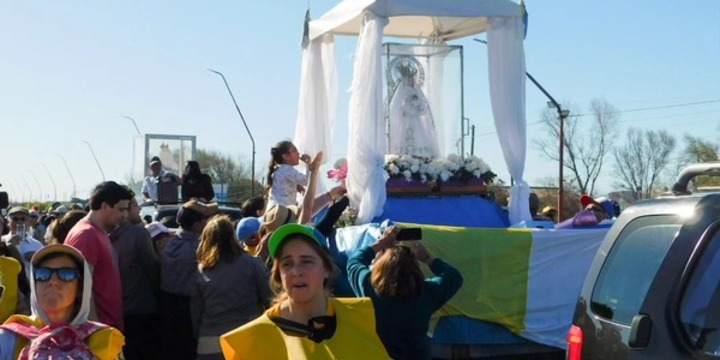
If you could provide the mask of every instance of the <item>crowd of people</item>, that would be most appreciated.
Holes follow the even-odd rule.
[[[248,199],[243,206],[243,218],[236,222],[220,213],[209,177],[201,172],[198,162],[189,161],[181,177],[166,171],[158,157],[149,159],[149,173],[138,196],[127,187],[109,180],[95,186],[85,206],[55,204],[42,215],[38,208],[10,207],[0,222],[4,233],[0,247],[0,321],[0,359],[56,357],[52,354],[71,354],[74,358],[123,359],[272,359],[293,358],[334,359],[358,358],[430,359],[430,340],[427,335],[431,316],[462,287],[462,276],[454,267],[429,253],[419,240],[410,245],[397,241],[398,227],[388,227],[374,244],[342,259],[336,250],[334,225],[349,203],[343,184],[317,195],[318,172],[324,155],[302,155],[290,141],[282,141],[272,148],[264,196]],[[144,223],[137,200],[163,203],[179,196],[182,204],[174,218]],[[418,264],[425,263],[435,275],[426,279]],[[305,173],[295,168],[304,163]]]

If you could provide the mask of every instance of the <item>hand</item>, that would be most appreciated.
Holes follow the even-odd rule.
[[[17,234],[12,235],[9,240],[8,242],[12,245],[17,246],[22,239],[21,239],[20,235],[16,233]]]
[[[300,160],[305,163],[308,164],[310,163],[311,159],[310,155],[306,154],[302,154],[300,157]]]
[[[331,199],[335,200],[346,193],[347,193],[347,191],[344,187],[340,186],[337,186],[333,188],[329,191]]]
[[[430,265],[434,259],[429,252],[420,241],[413,241],[412,244],[409,244],[409,247],[416,256],[417,260]]]
[[[310,162],[308,166],[310,171],[317,171],[321,165],[323,160],[323,152],[321,151],[319,152],[318,152],[314,159]]]
[[[379,237],[377,242],[371,246],[376,253],[387,248],[394,246],[398,244],[396,237],[399,230],[399,228],[395,226],[391,226],[385,230],[383,234]]]
[[[257,257],[263,260],[264,262],[269,256],[269,250],[268,246],[270,237],[272,234],[272,232],[269,232],[263,236],[257,246],[257,251],[255,257]]]

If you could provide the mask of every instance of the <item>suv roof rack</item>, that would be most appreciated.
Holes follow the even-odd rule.
[[[688,190],[688,185],[691,180],[697,176],[701,175],[716,176],[720,176],[720,162],[709,162],[707,163],[700,163],[691,165],[683,169],[678,176],[671,190],[674,195],[689,195],[693,193]]]

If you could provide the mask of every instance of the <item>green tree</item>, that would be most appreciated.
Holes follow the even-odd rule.
[[[239,203],[252,196],[251,185],[251,172],[250,165],[238,158],[236,159],[229,155],[214,151],[202,149],[198,149],[196,157],[202,171],[210,176],[214,184],[220,184],[224,187],[227,187],[228,202]],[[262,195],[262,186],[255,180],[255,195]]]
[[[681,158],[683,165],[694,163],[715,162],[719,160],[720,148],[718,144],[696,137],[687,134],[684,136],[685,146]],[[699,176],[694,179],[695,186],[700,187],[715,186],[720,186],[720,178],[716,176]]]
[[[702,139],[698,137],[694,137],[686,134],[684,138],[686,145],[683,154],[688,163],[694,163],[718,161],[719,145]]]

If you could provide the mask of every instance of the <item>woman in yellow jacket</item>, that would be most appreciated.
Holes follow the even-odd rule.
[[[329,296],[329,285],[335,268],[328,252],[325,237],[310,225],[288,224],[281,227],[269,238],[268,249],[274,259],[271,275],[271,285],[278,295],[273,306],[257,319],[221,336],[220,342],[225,359],[233,360],[244,359],[351,359],[355,358],[388,359],[388,355],[375,331],[375,318],[372,302],[367,298],[342,299]]]
[[[32,271],[31,286],[31,316],[13,315],[0,327],[0,360],[54,357],[61,354],[69,358],[88,358],[92,357],[102,360],[113,360],[119,358],[125,338],[118,330],[103,324],[88,321],[91,302],[92,276],[88,265],[79,251],[67,245],[57,244],[47,246],[36,253],[31,260]]]

